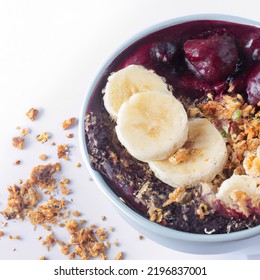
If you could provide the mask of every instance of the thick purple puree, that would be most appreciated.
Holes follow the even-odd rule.
[[[260,101],[260,29],[256,27],[220,21],[207,21],[193,21],[169,27],[150,34],[133,43],[120,53],[106,69],[97,83],[90,100],[87,110],[86,125],[86,141],[88,150],[93,168],[99,172],[111,188],[126,204],[137,212],[155,222],[168,227],[183,231],[198,233],[224,233],[241,230],[260,224],[259,215],[245,217],[236,213],[227,212],[217,200],[214,206],[203,206],[203,198],[196,186],[189,189],[182,203],[173,203],[163,206],[173,188],[162,182],[154,176],[148,165],[133,158],[119,142],[115,132],[115,123],[104,108],[102,92],[110,74],[132,64],[142,65],[147,68],[153,70],[159,75],[165,78],[175,96],[181,100],[187,100],[192,103],[196,100],[203,100],[208,93],[212,94],[216,100],[226,93],[240,93],[248,103],[254,106]],[[152,207],[155,213],[148,213]],[[198,210],[202,211],[200,216]]]

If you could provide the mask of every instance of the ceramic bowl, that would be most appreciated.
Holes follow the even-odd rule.
[[[113,53],[111,57],[106,61],[97,74],[84,99],[80,114],[79,129],[79,138],[81,153],[87,168],[95,183],[117,209],[123,218],[140,233],[158,243],[169,248],[185,252],[197,254],[211,254],[222,253],[232,251],[242,247],[246,247],[249,241],[247,239],[260,234],[260,226],[241,231],[229,233],[230,234],[214,234],[216,235],[197,234],[179,231],[164,227],[148,220],[134,211],[121,201],[115,193],[110,188],[99,173],[91,168],[90,161],[86,145],[84,125],[86,112],[89,100],[99,80],[110,63],[125,49],[130,45],[141,38],[151,33],[170,26],[186,22],[197,20],[219,20],[260,27],[260,23],[258,22],[243,18],[226,15],[210,14],[204,14],[202,15],[195,15],[182,17],[173,19],[160,23],[145,30],[132,38]]]

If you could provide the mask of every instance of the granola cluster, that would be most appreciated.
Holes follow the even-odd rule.
[[[53,164],[38,165],[33,168],[28,179],[24,183],[21,179],[18,185],[16,184],[8,188],[9,194],[6,209],[0,212],[7,220],[13,219],[28,220],[36,227],[41,226],[50,232],[54,227],[66,228],[70,236],[70,240],[67,244],[56,237],[53,231],[48,234],[43,241],[41,235],[38,239],[42,241],[42,245],[46,247],[48,251],[56,245],[59,245],[62,254],[67,255],[71,259],[79,258],[82,259],[87,259],[99,257],[101,259],[107,259],[107,252],[110,246],[108,239],[108,233],[105,228],[92,225],[88,227],[84,227],[85,219],[76,220],[71,219],[71,215],[78,219],[82,214],[77,210],[71,211],[67,206],[68,200],[64,198],[60,198],[60,195],[68,197],[71,193],[70,180],[66,178],[58,179],[57,176],[61,169],[61,164],[57,162]],[[25,137],[32,131],[27,128],[16,127],[21,131],[21,136],[13,137],[12,142],[14,148],[23,149],[25,145]],[[58,145],[57,157],[68,160],[70,147],[67,143],[63,145]],[[48,141],[50,137],[50,133],[44,132],[35,137],[39,142],[44,143]],[[31,108],[26,114],[29,119],[33,121],[36,119],[39,112],[37,109]],[[62,127],[65,130],[71,128],[76,121],[76,118],[71,118],[63,122]],[[43,161],[49,159],[44,153],[38,157]],[[9,235],[9,239],[20,239],[20,236]],[[68,133],[66,138],[72,138],[74,134]],[[0,238],[4,237],[4,231],[0,231]],[[15,165],[21,164],[21,160],[16,160]],[[75,166],[80,167],[81,165],[78,161]],[[39,259],[46,259],[43,255]],[[53,141],[52,146],[57,145]]]

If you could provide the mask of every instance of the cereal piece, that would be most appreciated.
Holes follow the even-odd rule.
[[[61,167],[59,163],[54,163],[56,164],[39,165],[33,168],[32,173],[31,171],[30,179],[32,183],[33,184],[43,188],[48,188],[52,186],[52,185],[56,183],[56,179],[53,178],[53,175],[61,170]]]
[[[141,241],[144,237],[142,236],[144,235],[139,234],[138,237]]]
[[[47,260],[45,256],[41,256],[40,255],[39,260]]]
[[[36,139],[43,144],[44,143],[48,141],[50,136],[49,133],[45,132],[42,133],[36,136]]]
[[[62,125],[63,129],[65,130],[71,127],[74,123],[76,119],[76,118],[73,117],[69,119],[64,121]]]
[[[71,133],[70,133],[65,136],[68,138],[73,138],[74,135]]]
[[[4,236],[4,232],[2,231],[0,231],[0,237],[3,237]]]
[[[47,158],[48,157],[44,154],[41,154],[39,157],[39,159],[43,160],[44,162]]]
[[[21,161],[22,160],[16,160],[15,163],[15,165],[20,165]]]
[[[120,252],[116,255],[115,260],[123,260],[123,254],[124,253]]]
[[[26,114],[26,115],[30,120],[34,121],[38,115],[39,111],[37,109],[33,108],[31,108]]]
[[[63,144],[65,145],[59,145],[58,148],[58,153],[57,151],[58,158],[62,158],[66,160],[69,160],[69,155],[70,149],[68,144]]]
[[[81,163],[77,162],[79,163],[76,163],[77,168],[78,167],[81,167]]]
[[[12,139],[12,143],[13,147],[17,148],[21,150],[24,149],[25,143],[25,139],[22,137],[13,137]]]
[[[31,131],[27,128],[23,128],[25,129],[22,129],[21,136],[25,136]]]

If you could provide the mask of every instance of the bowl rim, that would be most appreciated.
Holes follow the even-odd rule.
[[[148,27],[133,36],[113,52],[99,69],[85,94],[83,104],[80,111],[78,132],[80,151],[84,162],[91,176],[98,187],[119,210],[131,220],[138,224],[143,228],[156,234],[157,235],[168,238],[183,241],[210,243],[234,241],[236,240],[245,239],[260,234],[260,225],[249,229],[230,233],[216,234],[199,234],[181,231],[165,227],[154,222],[152,222],[142,216],[133,210],[120,200],[118,196],[112,191],[99,172],[92,169],[90,160],[86,145],[85,136],[85,117],[89,100],[99,80],[108,66],[120,52],[139,39],[151,33],[173,25],[181,24],[181,23],[199,20],[213,20],[229,22],[260,27],[260,22],[242,17],[224,14],[193,14],[175,18],[160,22],[150,27]]]

